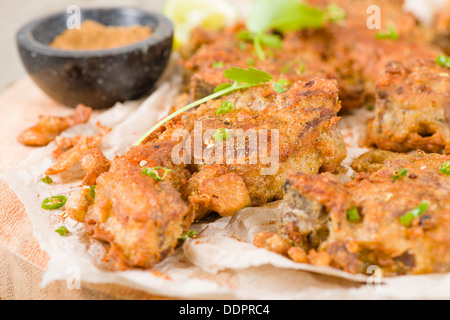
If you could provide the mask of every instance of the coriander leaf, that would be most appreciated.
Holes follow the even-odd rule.
[[[269,82],[273,77],[269,73],[250,67],[246,70],[241,68],[232,67],[229,69],[225,70],[224,75],[225,77],[234,81],[237,83],[244,83],[250,85],[255,85]]]
[[[223,114],[225,114],[231,111],[233,107],[233,103],[230,101],[226,100],[224,101],[223,101],[221,105],[216,111],[216,115]]]
[[[261,42],[263,45],[275,48],[281,48],[282,44],[282,40],[280,36],[276,34],[261,34],[260,38]]]
[[[290,1],[284,0],[280,6],[279,11],[272,20],[270,27],[273,29],[283,32],[294,31],[309,28],[320,28],[324,26],[324,12],[318,8],[310,6],[304,3],[293,0]]]
[[[230,88],[233,85],[230,83],[224,83],[218,86],[214,89],[214,93],[216,93],[223,90]]]

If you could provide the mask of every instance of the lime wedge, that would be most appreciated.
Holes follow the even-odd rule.
[[[162,13],[174,23],[174,44],[175,48],[186,43],[189,39],[192,30],[200,25],[207,30],[215,31],[232,24],[238,20],[238,11],[235,6],[226,0],[166,0]]]

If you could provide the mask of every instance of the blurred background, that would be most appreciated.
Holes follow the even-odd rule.
[[[131,6],[149,10],[161,11],[166,0],[56,0],[0,0],[0,72],[0,92],[13,82],[25,76],[26,72],[22,65],[16,49],[15,40],[15,34],[20,27],[31,20],[44,15],[64,11],[71,5],[76,5],[82,8],[113,6]],[[428,20],[434,10],[442,6],[448,0],[405,0],[405,8],[414,12],[423,20]],[[249,9],[251,0],[227,0],[233,4],[242,15]],[[209,0],[213,2],[216,0]]]

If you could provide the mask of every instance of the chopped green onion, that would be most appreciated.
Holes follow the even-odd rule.
[[[196,232],[192,230],[190,230],[187,232],[182,234],[178,239],[180,241],[185,241],[188,237],[191,238],[195,236],[196,234]]]
[[[418,207],[411,210],[407,212],[399,218],[402,225],[407,226],[411,224],[413,220],[423,214],[427,210],[429,206],[429,202],[425,200],[426,201],[422,201]]]
[[[329,5],[328,6],[325,12],[325,18],[330,21],[333,22],[338,22],[343,20],[346,18],[346,14],[345,10],[336,4],[333,3]]]
[[[447,175],[450,175],[450,161],[447,161],[443,163],[440,169],[440,172]]]
[[[62,236],[66,236],[69,232],[69,230],[64,226],[62,226],[54,230],[56,232]]]
[[[355,222],[360,220],[360,216],[356,207],[352,207],[351,209],[347,211],[347,216],[349,221]]]
[[[406,176],[406,175],[408,171],[407,169],[403,168],[402,169],[396,170],[395,170],[393,174],[392,179],[396,180],[400,179],[405,176]]]
[[[43,209],[47,210],[51,210],[60,208],[60,207],[64,206],[67,201],[68,197],[67,196],[59,195],[58,196],[54,196],[44,199],[44,200],[41,205]]]
[[[153,178],[158,181],[161,181],[165,179],[167,175],[167,174],[171,172],[171,170],[163,167],[157,166],[158,167],[148,168],[143,168],[142,170],[142,174],[145,175],[149,176]],[[159,170],[163,170],[164,171],[164,175],[162,176],[159,175]]]
[[[222,129],[217,129],[214,134],[213,137],[216,141],[221,141],[226,140],[229,136],[229,131],[228,129],[220,128]]]
[[[284,79],[280,79],[279,81],[273,84],[273,88],[275,92],[282,93],[286,91],[285,85],[286,86],[287,86],[291,83],[288,80]]]
[[[214,68],[219,68],[219,69],[224,67],[224,63],[219,61],[220,62],[213,62],[212,65]]]
[[[95,194],[96,188],[96,187],[94,184],[93,186],[89,186],[90,192],[89,194],[91,198],[95,198],[96,192]]]
[[[392,25],[390,25],[387,32],[378,32],[376,35],[376,39],[381,40],[389,39],[392,40],[398,40],[399,38],[399,36],[394,26]]]
[[[230,101],[226,100],[222,102],[221,106],[217,109],[216,114],[217,115],[221,114],[225,114],[231,111],[233,107],[233,103]]]
[[[449,57],[445,55],[439,55],[437,59],[436,58],[436,63],[437,65],[445,67],[450,68],[450,57]]]
[[[48,176],[45,177],[40,179],[40,181],[41,181],[47,184],[52,184],[53,182],[53,180]]]
[[[248,59],[247,57],[246,64],[249,66],[254,66],[256,63],[257,62],[253,59],[249,57]]]

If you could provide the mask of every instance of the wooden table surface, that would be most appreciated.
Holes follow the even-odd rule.
[[[69,289],[65,281],[56,281],[43,288],[39,286],[49,259],[48,254],[40,249],[38,241],[33,237],[32,224],[23,206],[6,182],[0,179],[0,300],[11,299],[19,300],[24,299],[157,299],[164,298],[151,295],[135,289],[113,284],[98,285],[82,282],[81,289]],[[70,108],[60,105],[49,98],[36,87],[30,78],[25,78],[10,86],[0,94],[0,173],[6,167],[19,162],[27,157],[35,148],[26,147],[17,142],[17,136],[24,129],[36,123],[39,114],[56,115],[64,115],[71,112]]]

